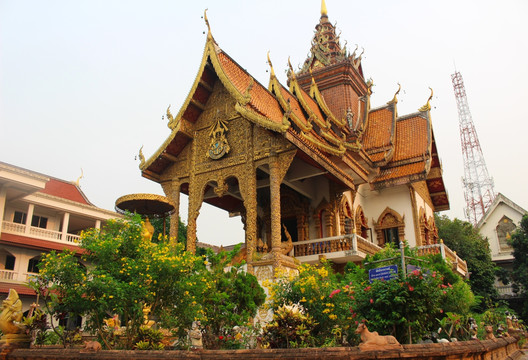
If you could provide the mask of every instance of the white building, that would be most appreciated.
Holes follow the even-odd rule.
[[[38,273],[37,265],[43,253],[53,250],[59,251],[65,249],[76,250],[80,232],[89,228],[100,228],[105,221],[120,216],[114,212],[98,208],[89,202],[77,183],[59,179],[5,163],[0,162],[0,296],[6,295],[11,287],[17,291],[26,310],[35,297],[35,292],[26,286],[28,278]]]
[[[510,271],[512,270],[513,256],[513,250],[508,241],[511,235],[516,229],[524,215],[528,213],[525,209],[516,204],[501,193],[499,193],[495,198],[492,204],[477,225],[477,228],[482,236],[488,239],[493,262],[497,265]],[[514,295],[511,284],[505,285],[497,279],[496,285],[502,297],[512,296]]]

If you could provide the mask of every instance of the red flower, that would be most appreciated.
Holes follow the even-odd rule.
[[[420,270],[413,270],[412,273],[413,275],[418,276],[420,272],[418,271]]]
[[[443,313],[443,309],[440,309],[440,313]]]
[[[224,338],[224,337],[220,335],[218,338],[220,339],[218,340],[223,340]]]
[[[409,284],[408,286],[409,290],[410,291],[414,291],[414,287]]]
[[[370,302],[372,304],[374,302],[372,298],[371,297]]]
[[[331,298],[335,295],[339,293],[341,290],[339,289],[335,289],[337,290],[332,291],[330,295],[328,296]]]
[[[369,291],[371,288],[370,284],[369,286],[368,286],[363,290],[365,291]]]

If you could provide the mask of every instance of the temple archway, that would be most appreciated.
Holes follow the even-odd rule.
[[[388,207],[383,212],[379,217],[377,222],[375,222],[374,227],[377,235],[378,245],[383,247],[388,243],[394,243],[398,247],[400,242],[405,241],[405,229],[404,218],[398,213],[394,210]]]

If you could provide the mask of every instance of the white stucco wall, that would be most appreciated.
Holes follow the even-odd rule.
[[[505,253],[500,251],[499,239],[496,232],[496,228],[503,216],[507,216],[509,218],[518,226],[522,218],[523,213],[511,207],[502,201],[490,212],[486,220],[479,229],[480,234],[487,238],[489,243],[493,259],[494,260],[499,260],[505,257],[511,257],[511,252]]]
[[[377,191],[372,191],[367,183],[359,186],[354,202],[354,211],[360,204],[363,209],[365,215],[368,220],[368,225],[372,230],[372,235],[374,239],[374,243],[378,244],[378,240],[374,228],[374,222],[377,222],[379,217],[387,207],[391,208],[403,217],[405,226],[405,238],[411,247],[416,246],[416,239],[413,221],[413,215],[409,189],[407,185],[398,186]]]

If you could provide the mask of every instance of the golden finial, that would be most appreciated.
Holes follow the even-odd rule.
[[[78,188],[80,185],[80,180],[84,177],[83,174],[83,170],[81,167],[81,174],[77,179],[77,180],[73,182],[75,186],[76,185]]]
[[[429,87],[430,91],[431,89],[431,94],[429,98],[428,99],[426,104],[420,108],[419,107],[419,111],[424,112],[431,110],[431,107],[430,102],[433,97],[433,89]]]
[[[370,77],[367,81],[366,86],[367,84],[367,91],[368,95],[371,95],[372,93],[372,88],[374,85],[373,79],[371,78]]]
[[[321,16],[327,16],[327,10],[325,0],[322,0],[321,5]]]
[[[398,101],[397,96],[399,93],[401,89],[401,84],[399,83],[397,83],[399,87],[395,94],[394,95],[393,99],[392,100],[387,103],[389,104],[397,104]]]
[[[270,57],[270,51],[268,51],[267,54],[267,60],[271,70],[270,69],[271,73],[271,76],[274,77],[275,77],[275,73],[274,70]]]
[[[142,151],[143,147],[143,144],[139,150],[139,154],[138,155],[140,160],[140,164],[139,167],[142,168],[145,163],[145,158]]]
[[[208,36],[212,35],[211,34],[211,30],[210,26],[206,13],[208,9],[206,8],[204,11],[204,20],[208,29]]]

